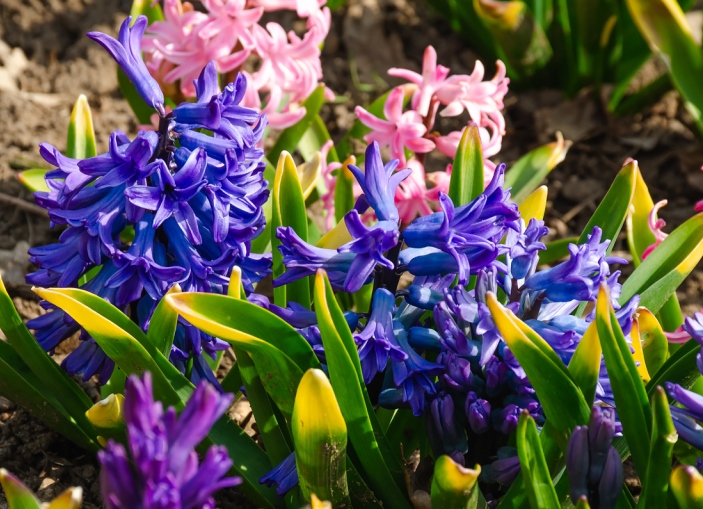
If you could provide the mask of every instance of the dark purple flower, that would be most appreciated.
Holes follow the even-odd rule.
[[[489,430],[490,424],[491,404],[486,400],[478,397],[475,392],[470,391],[467,395],[465,402],[465,411],[472,431],[477,434],[482,434]]]
[[[295,453],[293,452],[272,470],[261,478],[259,482],[269,487],[276,486],[276,491],[279,497],[284,497],[282,496],[298,484],[299,480],[296,465]]]
[[[147,104],[157,110],[162,117],[165,113],[164,106],[164,96],[157,82],[151,77],[141,56],[141,40],[148,23],[146,16],[140,15],[133,24],[131,15],[122,23],[117,40],[101,32],[90,32],[86,35],[105,48],[132,82],[141,96]]]
[[[168,507],[173,509],[214,508],[213,494],[223,488],[235,486],[241,482],[240,478],[225,476],[232,465],[224,446],[211,446],[200,464],[195,448],[205,437],[217,419],[222,416],[232,402],[232,395],[222,395],[208,383],[201,383],[194,392],[180,415],[171,406],[164,412],[160,402],[155,402],[152,394],[151,377],[147,371],[142,381],[134,375],[128,378],[125,390],[124,415],[127,429],[128,451],[120,444],[110,441],[98,455],[102,467],[101,486],[104,502],[109,509],[125,509],[129,508],[160,509]]]
[[[365,383],[369,384],[376,374],[385,370],[389,357],[395,361],[404,361],[408,356],[398,344],[394,335],[393,314],[395,307],[395,297],[386,289],[378,288],[373,295],[373,306],[371,314],[366,324],[361,332],[353,335],[357,346]]]
[[[468,450],[467,436],[462,422],[455,413],[455,404],[450,394],[440,394],[431,402],[429,414],[427,414],[429,435],[431,444],[436,455],[458,453],[465,454]]]

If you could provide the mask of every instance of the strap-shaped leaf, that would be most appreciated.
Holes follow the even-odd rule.
[[[512,199],[520,205],[542,182],[553,169],[564,160],[573,142],[563,140],[561,133],[557,133],[557,140],[537,148],[526,154],[513,164],[505,174],[505,188],[510,187]]]
[[[146,336],[162,354],[167,357],[170,355],[172,345],[174,340],[178,322],[178,314],[171,308],[163,298],[158,304],[149,322],[149,325]],[[179,285],[175,283],[169,290],[167,294],[180,293],[181,289]]]
[[[524,220],[525,224],[528,225],[531,219],[543,220],[546,208],[548,191],[546,186],[540,186],[525,198],[519,206],[520,217]]]
[[[623,167],[619,172],[605,196],[584,229],[577,243],[582,244],[586,242],[594,227],[598,226],[603,230],[601,242],[607,239],[611,240],[608,251],[612,251],[617,237],[620,232],[628,214],[633,198],[636,185],[636,176],[638,172],[637,164],[633,161]]]
[[[653,52],[661,57],[662,62],[668,67],[670,76],[681,96],[699,131],[703,134],[703,120],[700,115],[703,108],[703,91],[700,86],[700,80],[703,75],[703,52],[695,42],[682,9],[675,0],[627,0],[627,6],[632,17]]]
[[[275,279],[284,273],[283,257],[278,248],[280,242],[276,235],[278,227],[291,227],[303,241],[307,241],[308,233],[308,222],[305,202],[297,169],[291,156],[288,152],[282,151],[278,160],[272,193],[273,206],[271,232],[271,241],[273,257],[273,275]],[[277,305],[285,307],[289,299],[306,307],[310,307],[309,279],[306,277],[274,289],[274,299]]]
[[[348,435],[361,466],[364,475],[378,499],[390,507],[409,508],[410,504],[404,491],[399,488],[404,485],[402,470],[396,469],[395,474],[390,470],[387,462],[398,463],[396,455],[390,452],[385,442],[385,438],[376,421],[374,426],[375,416],[363,380],[359,358],[351,333],[337,304],[329,281],[324,271],[319,269],[315,281],[314,301],[316,313],[327,360],[331,383],[342,413],[347,424]]]
[[[75,418],[77,424],[89,435],[93,435],[92,427],[85,417],[85,413],[92,405],[92,401],[74,380],[41,348],[20,317],[0,277],[0,327],[15,352],[30,369],[41,383],[42,390],[52,395],[57,401],[61,402],[67,413]]]
[[[648,468],[646,482],[643,483],[643,492],[640,496],[637,507],[643,509],[647,507],[666,507],[667,496],[671,471],[672,459],[674,445],[678,439],[678,435],[672,421],[669,404],[665,391],[662,387],[657,387],[652,398],[651,404],[653,425],[649,460],[649,464],[657,468]]]
[[[640,339],[642,346],[643,354],[647,369],[650,375],[657,373],[661,368],[669,357],[668,346],[668,340],[664,333],[661,326],[655,316],[648,309],[639,307],[637,311],[634,321],[638,329]]]
[[[355,202],[353,192],[353,187],[355,180],[352,173],[348,170],[348,166],[357,164],[355,155],[351,155],[344,160],[342,168],[338,170],[336,178],[334,193],[335,215],[335,222],[344,224],[343,219],[346,214],[353,209]]]
[[[528,499],[532,508],[556,509],[560,507],[559,502],[545,458],[541,445],[534,420],[527,411],[523,411],[520,416],[516,433],[518,454]]]
[[[595,397],[598,380],[600,372],[602,352],[598,336],[596,323],[592,322],[588,327],[581,339],[569,364],[568,368],[571,373],[574,380],[580,389],[589,407],[593,405]]]
[[[639,293],[641,297],[640,304],[653,312],[657,312],[683,281],[697,264],[703,256],[703,214],[698,214],[685,222],[671,233],[635,270],[623,285],[619,301],[624,304],[635,295]]]
[[[642,255],[648,247],[652,245],[656,240],[652,232],[649,227],[649,215],[654,206],[654,203],[641,173],[638,168],[636,175],[635,189],[632,202],[632,206],[627,218],[627,236],[629,249],[632,255],[635,266],[638,266],[641,262]]]
[[[7,342],[0,340],[0,394],[11,399],[34,416],[77,445],[91,452],[97,451],[99,447],[95,440],[97,435],[91,428],[87,434],[82,427],[77,424],[61,402],[55,398],[46,385],[36,376]]]
[[[484,189],[484,162],[482,146],[478,125],[471,122],[463,131],[453,162],[448,195],[456,207],[468,203],[482,193]]]
[[[299,366],[301,373],[310,368],[319,368],[320,364],[309,343],[289,324],[269,311],[247,301],[230,296],[204,293],[183,292],[168,295],[165,299],[172,308],[194,325],[211,330],[215,327],[225,330],[236,330],[257,337],[283,352]],[[215,333],[209,333],[217,337],[222,337]]]
[[[680,509],[701,509],[703,506],[703,477],[694,466],[677,466],[672,473],[670,481],[672,491]]]
[[[86,96],[81,94],[74,105],[69,122],[66,155],[71,158],[82,159],[92,157],[96,155],[96,143],[91,111]]]
[[[447,455],[442,455],[436,460],[431,487],[431,497],[432,507],[442,508],[473,509],[477,508],[480,491],[477,484],[481,469],[480,465],[476,465],[475,469],[466,468],[458,464]]]
[[[548,344],[510,311],[502,306],[493,294],[489,293],[487,297],[487,303],[495,324],[509,348],[525,371],[540,398],[547,421],[554,427],[555,437],[562,451],[566,450],[568,439],[574,427],[586,424],[590,417],[590,409],[581,391],[574,382],[567,368]]]
[[[596,320],[598,333],[619,418],[623,427],[623,434],[627,441],[639,476],[645,479],[650,449],[649,439],[651,430],[651,410],[645,389],[640,377],[632,354],[613,312],[607,284],[603,283],[600,288],[596,308]]]
[[[0,471],[0,480],[10,509],[41,509],[41,505],[32,492],[18,479],[3,468]]]
[[[304,498],[308,501],[313,493],[325,500],[329,500],[335,507],[349,504],[349,491],[346,474],[346,462],[347,428],[332,387],[323,370],[311,369],[305,373],[297,390],[291,424],[292,433],[295,446],[297,471]]]

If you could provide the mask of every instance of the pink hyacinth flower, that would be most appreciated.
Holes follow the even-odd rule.
[[[686,342],[691,339],[691,335],[686,332],[683,328],[683,326],[679,326],[675,331],[671,332],[664,332],[665,337],[666,336],[669,343],[678,344],[682,344]]]
[[[497,69],[496,75],[490,81],[483,81],[485,70],[481,62],[477,60],[474,70],[471,75],[456,75],[450,77],[446,80],[446,84],[460,87],[461,91],[457,96],[455,87],[441,87],[437,92],[437,98],[446,106],[439,114],[443,116],[457,116],[466,110],[473,121],[480,124],[487,115],[492,117],[492,121],[500,128],[500,134],[503,135],[505,127],[503,116],[500,112],[504,107],[503,99],[508,90],[509,79],[505,77],[506,73],[505,65],[500,61],[496,61]]]
[[[655,238],[655,243],[646,248],[642,255],[642,261],[664,240],[668,235],[661,230],[666,224],[664,220],[657,217],[658,211],[668,203],[667,200],[662,200],[654,205],[648,216],[648,226]]]
[[[437,64],[437,54],[435,50],[432,46],[428,46],[425,50],[423,57],[422,75],[413,71],[397,68],[392,68],[388,70],[388,74],[392,76],[404,79],[415,84],[419,87],[413,96],[411,104],[413,109],[423,116],[427,116],[430,111],[430,107],[432,98],[441,87],[443,90],[443,97],[454,101],[461,94],[462,89],[461,85],[455,84],[447,84],[446,79],[451,69]]]
[[[333,146],[333,141],[329,140],[320,148],[321,174],[326,188],[326,192],[321,197],[323,208],[326,212],[325,225],[328,231],[332,229],[335,225],[335,210],[334,199],[335,185],[337,180],[336,176],[332,175],[332,172],[344,166],[338,162],[327,163],[328,154]]]
[[[316,13],[326,2],[326,0],[254,0],[251,4],[261,7],[267,12],[282,10],[291,10],[296,11],[297,15],[302,18],[306,18]]]
[[[386,120],[376,117],[360,106],[355,107],[355,112],[359,120],[373,131],[364,137],[368,144],[376,141],[382,146],[389,146],[391,157],[400,160],[401,168],[406,165],[405,148],[417,153],[427,153],[435,148],[435,143],[424,137],[428,129],[423,123],[422,117],[417,111],[411,110],[403,112],[403,105],[404,93],[402,88],[397,87],[392,90],[388,96],[383,109]]]
[[[289,94],[292,102],[301,101],[309,96],[317,87],[322,75],[320,60],[320,50],[317,44],[317,35],[315,30],[308,31],[301,40],[292,30],[287,36],[282,27],[276,23],[268,23],[265,28],[255,24],[252,29],[252,34],[256,52],[262,61],[261,67],[253,76],[253,85],[260,91],[270,91],[278,88],[284,93]]]
[[[413,221],[416,217],[431,214],[433,211],[428,202],[428,193],[425,172],[423,164],[415,158],[408,160],[407,167],[413,171],[397,188],[394,198],[402,223],[408,224]]]
[[[284,129],[293,125],[303,118],[307,110],[295,102],[282,105],[283,94],[279,88],[272,90],[268,95],[266,99],[266,105],[262,107],[262,102],[257,89],[253,86],[248,86],[242,99],[241,106],[252,108],[266,114],[267,121],[269,126],[274,129]],[[247,83],[253,83],[253,78],[247,71],[241,71],[247,77]]]

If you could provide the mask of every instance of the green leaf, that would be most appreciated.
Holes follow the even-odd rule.
[[[73,108],[69,123],[66,156],[77,159],[84,159],[96,156],[96,148],[95,135],[91,112],[86,96],[82,94],[80,94]]]
[[[324,144],[332,139],[322,119],[318,113],[313,119],[303,137],[297,147],[297,149],[306,161],[311,160],[316,152],[321,151]],[[333,145],[328,152],[327,162],[338,162],[339,160],[336,149]]]
[[[168,305],[164,298],[158,304],[149,322],[149,326],[147,332],[147,337],[152,343],[164,356],[168,358],[171,352],[171,348],[174,340],[178,321],[178,315],[172,307]],[[182,288],[176,283],[166,294],[180,293]]]
[[[32,492],[18,479],[3,468],[0,471],[0,482],[5,492],[5,495],[10,509],[41,509],[41,505]]]
[[[484,161],[481,141],[478,126],[472,121],[463,131],[454,159],[448,194],[456,207],[466,204],[481,194],[484,189]]]
[[[346,462],[347,428],[332,387],[323,370],[311,369],[304,374],[296,393],[291,426],[296,455],[296,465],[303,497],[308,501],[313,493],[323,500],[331,501],[334,507],[349,505],[349,493],[346,474]]]
[[[523,1],[512,1],[500,2],[492,0],[473,0],[473,7],[485,26],[495,39],[499,56],[505,62],[509,75],[516,75],[522,77],[528,77],[533,75],[547,64],[552,57],[553,53],[550,43],[543,29],[529,10]]]
[[[671,472],[673,449],[674,445],[678,439],[678,435],[672,421],[669,405],[665,391],[662,387],[657,387],[652,398],[651,406],[653,423],[649,461],[649,465],[656,465],[656,468],[648,468],[646,482],[643,483],[643,492],[640,496],[637,507],[641,508],[652,507],[666,507],[667,496],[669,488],[669,480]]]
[[[520,416],[516,433],[518,454],[528,499],[532,508],[557,509],[561,507],[547,466],[534,420],[527,411],[523,411]]]
[[[629,346],[626,342],[613,311],[608,287],[604,282],[600,289],[596,306],[596,320],[598,332],[619,418],[622,423],[624,436],[631,451],[636,469],[640,478],[646,478],[647,468],[650,451],[649,437],[652,426],[651,419],[651,411],[646,392]]]
[[[555,167],[564,160],[568,151],[572,145],[572,141],[565,141],[560,133],[557,133],[557,140],[533,150],[522,157],[512,165],[505,175],[505,188],[510,187],[513,201],[520,204],[535,190]]]
[[[349,437],[362,468],[362,474],[379,500],[390,507],[411,508],[405,492],[399,488],[404,485],[401,469],[389,469],[388,461],[398,464],[397,456],[390,451],[380,427],[376,421],[374,412],[364,384],[359,358],[354,341],[342,313],[337,304],[327,277],[323,270],[319,270],[316,277],[314,297],[315,309],[324,347],[332,386],[346,423]]]
[[[94,436],[92,427],[85,417],[85,413],[92,405],[92,401],[79,386],[40,346],[27,328],[17,312],[1,278],[0,279],[0,327],[12,348],[33,373],[41,383],[41,390],[60,402],[67,412],[76,422],[84,432],[90,436]]]
[[[647,370],[650,375],[658,372],[665,363],[669,355],[668,346],[668,340],[655,316],[645,308],[638,308],[633,324],[634,331],[630,333],[633,339],[638,336],[642,346],[643,354]]]
[[[83,427],[78,425],[59,400],[55,398],[50,389],[45,383],[36,376],[7,342],[0,340],[0,393],[13,401],[54,430],[84,449],[93,452],[97,451],[99,447],[95,441],[96,435],[91,427],[87,433]]]
[[[324,86],[319,86],[309,97],[304,100],[301,106],[305,107],[306,112],[303,118],[295,124],[281,132],[273,146],[268,153],[266,158],[270,161],[278,161],[282,153],[285,151],[292,153],[297,149],[299,144],[306,132],[314,122],[324,102]]]
[[[308,233],[308,221],[305,203],[297,169],[291,155],[284,150],[278,159],[272,192],[273,208],[271,234],[271,241],[273,257],[273,274],[274,278],[281,276],[286,270],[283,264],[283,257],[278,248],[281,243],[276,234],[279,227],[291,227],[303,241],[307,241]],[[281,307],[286,307],[288,300],[294,301],[306,308],[310,307],[309,279],[305,277],[282,286],[274,288],[274,302]]]
[[[99,433],[101,444],[107,439],[113,439],[123,444],[127,444],[126,427],[123,413],[124,401],[124,395],[119,394],[111,394],[98,402],[86,412],[86,416],[90,421],[94,428]]]
[[[158,2],[154,2],[151,0],[133,0],[130,14],[134,20],[140,15],[146,15],[150,25],[156,21],[160,21],[164,20],[163,12]]]
[[[478,506],[479,491],[477,481],[481,471],[480,465],[476,465],[475,469],[468,469],[458,464],[447,455],[442,455],[436,460],[431,487],[431,497],[432,507],[437,508],[468,509],[474,509]]]
[[[547,420],[554,428],[555,438],[562,451],[566,450],[568,438],[575,426],[587,424],[590,417],[590,408],[566,367],[558,356],[544,340],[520,320],[510,311],[501,305],[493,294],[489,293],[487,297],[487,304],[497,328],[527,375],[539,396]]]
[[[633,200],[636,183],[636,177],[639,171],[635,163],[631,162],[621,169],[610,188],[584,229],[577,244],[582,244],[586,242],[594,227],[598,225],[602,230],[601,242],[607,240],[611,241],[608,247],[608,253],[613,249],[615,241],[623,226]]]
[[[602,352],[595,322],[591,322],[578,345],[568,367],[575,382],[581,391],[589,407],[593,406],[593,403],[595,399],[596,389],[600,372]]]
[[[698,214],[685,222],[671,233],[642,263],[630,276],[623,285],[619,302],[624,303],[637,294],[641,295],[640,305],[655,313],[659,310],[697,264],[703,255],[703,214]]]
[[[223,329],[237,330],[250,335],[258,337],[285,353],[300,368],[301,373],[310,368],[319,368],[320,364],[309,343],[289,324],[269,311],[247,301],[229,296],[207,293],[184,292],[171,294],[165,298],[176,311],[183,316],[188,315],[187,320],[193,324],[201,324],[211,329],[216,326]],[[220,337],[217,333],[212,333],[213,336]]]
[[[703,74],[703,53],[694,40],[682,9],[675,0],[626,0],[627,5],[632,18],[652,50],[668,68],[672,80],[679,93],[699,132],[703,134],[703,120],[700,113],[703,108],[703,90],[700,86],[700,81]]]
[[[32,192],[49,192],[50,190],[46,183],[45,176],[51,170],[45,169],[30,169],[22,172],[17,175],[18,180],[29,190]]]

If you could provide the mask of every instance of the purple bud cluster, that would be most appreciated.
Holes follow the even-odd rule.
[[[29,284],[40,286],[78,287],[96,294],[124,311],[145,329],[159,300],[177,283],[185,291],[225,292],[233,266],[241,267],[246,290],[270,272],[270,255],[252,254],[251,243],[265,228],[262,206],[268,198],[267,182],[263,178],[263,152],[259,147],[267,120],[255,111],[240,105],[248,84],[242,74],[220,92],[215,64],[207,64],[196,81],[197,102],[180,104],[169,114],[165,113],[163,93],[142,62],[140,44],[147,20],[142,16],[130,27],[131,17],[123,23],[118,39],[99,33],[88,34],[113,56],[147,104],[155,108],[160,115],[159,131],[140,131],[133,140],[120,130],[111,133],[108,152],[82,160],[66,157],[51,145],[41,144],[41,156],[55,168],[45,176],[49,191],[35,193],[36,203],[48,210],[52,225],[65,227],[56,244],[30,249],[30,259],[39,269],[26,277]],[[202,353],[213,356],[228,344],[206,335],[185,323],[180,323],[170,358],[182,370],[191,365],[192,380],[207,378],[216,383]],[[114,364],[84,331],[81,344],[62,364],[71,374],[78,373],[86,379],[97,374],[103,383],[110,377]],[[70,317],[46,304],[47,313],[27,323],[47,352],[81,329]]]

